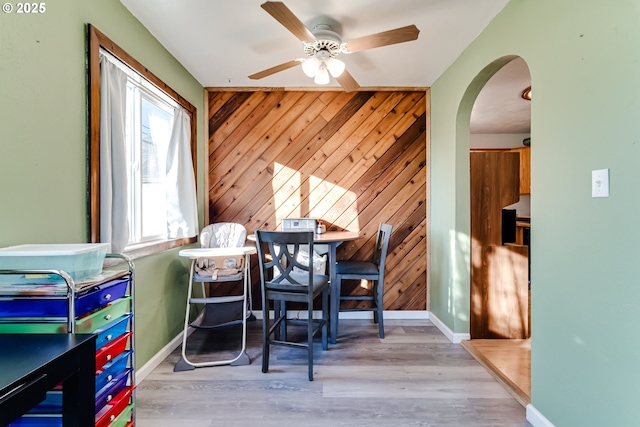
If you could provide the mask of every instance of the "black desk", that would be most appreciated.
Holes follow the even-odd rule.
[[[63,382],[63,426],[90,426],[95,424],[95,335],[57,334],[0,334],[0,427],[9,424],[45,398],[46,391],[52,389],[59,383]]]

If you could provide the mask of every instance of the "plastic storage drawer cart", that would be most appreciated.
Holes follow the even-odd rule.
[[[83,245],[77,245],[80,249],[62,245],[52,249],[63,252],[70,248],[75,253],[69,256],[58,254],[50,259],[34,245],[24,245],[11,248],[0,249],[0,333],[93,333],[97,335],[96,354],[95,426],[103,427],[118,427],[133,426],[135,422],[134,319],[133,315],[134,299],[134,267],[131,261],[124,255],[84,251]],[[59,389],[47,393],[46,399],[22,417],[13,422],[10,426],[62,426],[62,394]],[[14,256],[19,252],[16,248],[28,251],[26,260]],[[103,270],[104,257],[114,265]],[[62,267],[74,269],[71,275]],[[13,261],[20,268],[12,268]],[[54,245],[41,245],[49,249]],[[61,267],[56,269],[57,261]],[[95,265],[99,260],[99,269]]]

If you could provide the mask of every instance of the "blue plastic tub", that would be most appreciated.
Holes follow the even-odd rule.
[[[74,281],[80,281],[101,273],[105,256],[110,249],[110,243],[82,243],[80,244],[29,244],[0,248],[0,269],[39,270],[45,270],[50,269],[61,270],[69,274]]]

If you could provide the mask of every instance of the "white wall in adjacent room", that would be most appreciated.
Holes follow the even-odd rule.
[[[521,147],[524,146],[522,140],[530,137],[530,134],[472,134],[470,136],[470,148],[475,149],[501,149]]]

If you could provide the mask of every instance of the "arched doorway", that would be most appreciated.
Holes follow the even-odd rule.
[[[458,123],[469,118],[470,184],[469,190],[470,208],[471,266],[470,271],[470,341],[464,345],[473,355],[499,378],[524,406],[530,401],[530,321],[529,257],[530,207],[531,198],[529,174],[530,144],[530,101],[522,98],[522,92],[532,84],[527,64],[522,58],[510,56],[499,59],[485,68],[469,86],[459,110]],[[458,150],[465,149],[460,143]]]

